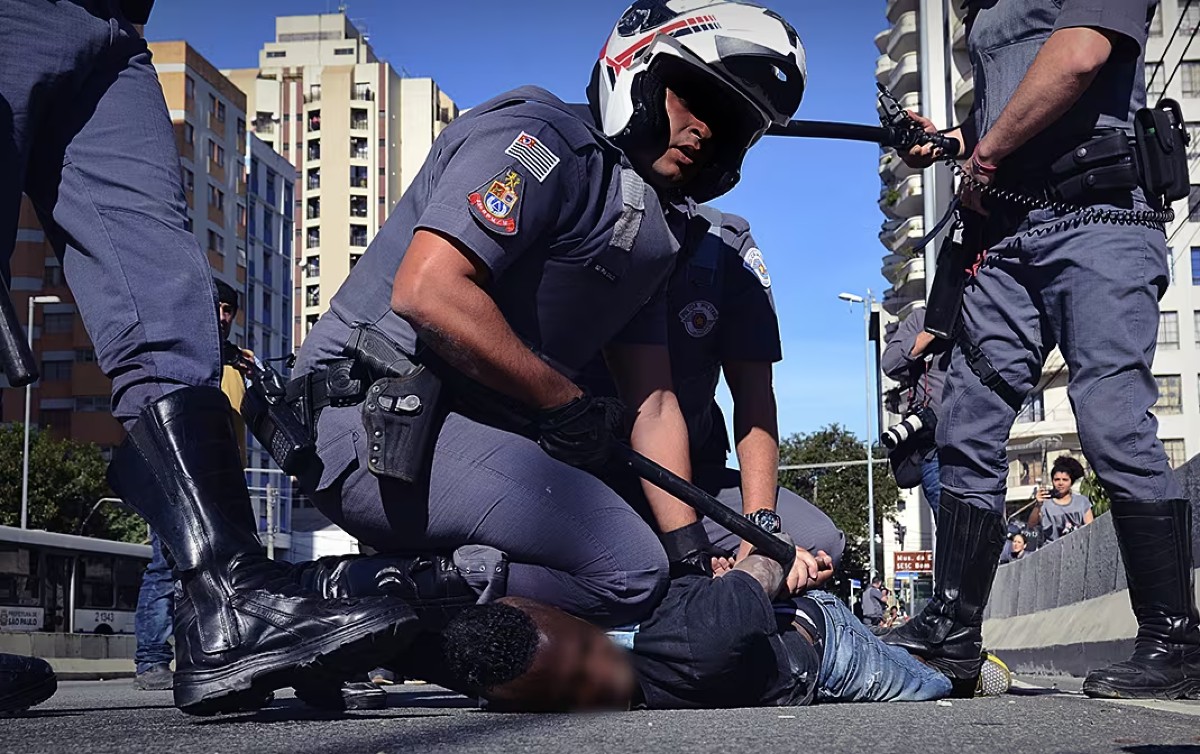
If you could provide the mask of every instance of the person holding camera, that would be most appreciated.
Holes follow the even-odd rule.
[[[901,389],[908,391],[908,402],[904,412],[907,417],[904,422],[888,430],[882,440],[890,449],[889,453],[897,483],[905,489],[919,484],[936,520],[941,492],[940,469],[934,434],[936,420],[941,408],[941,393],[950,360],[950,343],[925,332],[925,311],[922,307],[911,313],[888,339],[881,360],[882,370],[887,376],[900,383]],[[920,426],[910,429],[919,422]]]
[[[1184,153],[1170,102],[1146,109],[1145,47],[1157,0],[970,0],[967,4],[968,47],[975,77],[975,105],[966,125],[949,133],[965,146],[959,199],[971,223],[964,236],[967,278],[937,436],[942,485],[936,545],[935,593],[923,612],[884,639],[933,663],[957,681],[971,683],[979,675],[982,619],[1005,538],[1003,514],[1009,465],[1005,451],[1013,421],[1040,380],[1048,353],[1058,346],[1070,371],[1069,391],[1085,456],[1112,497],[1112,516],[1128,576],[1130,599],[1140,627],[1132,658],[1089,675],[1082,691],[1097,697],[1177,698],[1200,693],[1200,619],[1192,586],[1192,510],[1159,439],[1152,409],[1158,394],[1152,368],[1159,317],[1158,302],[1170,281],[1163,209],[1182,190],[1174,179]],[[922,145],[900,155],[910,167],[925,168],[940,154]],[[1007,202],[997,190],[1020,194],[1033,202]],[[937,131],[932,121],[916,116],[927,132]]]
[[[1085,473],[1079,461],[1067,455],[1061,455],[1054,461],[1051,474],[1052,485],[1049,489],[1042,485],[1037,486],[1034,491],[1035,505],[1029,516],[1028,527],[1036,531],[1040,525],[1043,543],[1051,542],[1081,527],[1092,523],[1094,516],[1090,499],[1072,491],[1072,487]]]

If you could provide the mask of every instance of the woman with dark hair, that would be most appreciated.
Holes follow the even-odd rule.
[[[1090,499],[1083,495],[1072,492],[1072,487],[1085,473],[1079,461],[1070,456],[1062,455],[1055,460],[1051,472],[1052,486],[1050,490],[1040,486],[1035,490],[1036,505],[1030,515],[1028,527],[1034,530],[1040,525],[1044,542],[1053,541],[1082,526],[1092,523],[1094,516]],[[1046,506],[1047,500],[1053,504]]]

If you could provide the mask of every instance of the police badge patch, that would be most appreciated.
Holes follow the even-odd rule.
[[[743,264],[745,268],[755,274],[764,288],[769,288],[771,284],[770,278],[762,252],[757,247],[752,247],[746,254],[743,260]]]
[[[714,328],[718,318],[718,309],[708,301],[698,300],[687,305],[679,312],[678,316],[689,335],[695,338],[700,338],[709,334]]]
[[[473,215],[489,230],[507,236],[516,235],[518,216],[523,190],[517,191],[523,179],[510,167],[504,169],[490,180],[468,195],[468,203]]]

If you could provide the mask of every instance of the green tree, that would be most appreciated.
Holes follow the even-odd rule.
[[[107,465],[97,445],[57,439],[48,432],[34,429],[30,439],[29,501],[28,528],[134,542],[146,542],[147,528],[141,518],[119,503],[103,503],[91,512],[99,499],[113,496],[105,477]],[[0,427],[0,524],[18,526],[20,521],[23,455],[23,424],[12,423]]]
[[[1089,470],[1080,484],[1080,492],[1091,500],[1094,516],[1099,516],[1109,511],[1111,507],[1110,497],[1094,471]]]
[[[847,543],[840,571],[841,576],[864,578],[870,561],[867,548],[868,506],[866,464],[813,470],[793,470],[781,472],[780,483],[809,500],[826,513],[846,535]],[[851,432],[838,424],[832,424],[815,432],[791,435],[780,442],[781,466],[866,460],[862,441]],[[884,519],[894,519],[900,500],[900,492],[886,464],[875,464],[873,471],[877,535]],[[874,448],[876,459],[884,455],[879,448]]]

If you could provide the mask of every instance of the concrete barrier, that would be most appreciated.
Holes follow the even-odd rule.
[[[39,633],[0,633],[0,652],[12,654],[41,657],[49,662],[61,680],[97,680],[132,677],[135,669],[133,660],[136,644],[134,636],[122,635],[105,636],[90,634]]]
[[[1101,515],[1090,525],[1045,545],[1020,560],[999,567],[984,622],[984,642],[1018,672],[1085,675],[1088,670],[1129,657],[1137,627],[1128,598],[1127,581],[1110,515]],[[1191,499],[1194,520],[1200,523],[1200,455],[1175,471]],[[1200,566],[1200,526],[1192,527],[1194,565]],[[1196,578],[1200,587],[1200,569]]]

